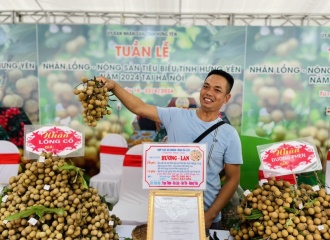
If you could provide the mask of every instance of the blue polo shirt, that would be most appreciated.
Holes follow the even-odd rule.
[[[203,139],[202,139],[200,143],[206,143],[208,153],[215,138],[214,146],[210,157],[207,161],[206,176],[207,176],[206,187],[203,198],[204,200],[204,209],[205,211],[210,207],[217,196],[221,188],[221,184],[219,174],[224,167],[224,163],[233,164],[243,164],[240,138],[235,128],[228,124],[224,124],[219,127],[218,131],[214,130]],[[161,107],[157,107],[159,117],[167,132],[168,142],[179,143],[191,143],[201,134],[207,129],[222,119],[217,119],[211,122],[205,122],[198,118],[196,111],[187,109],[172,107],[167,108]],[[214,222],[218,222],[221,218],[221,213],[214,219]]]

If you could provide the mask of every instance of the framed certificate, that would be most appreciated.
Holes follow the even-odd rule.
[[[205,225],[204,218],[203,195],[203,191],[163,190],[150,190],[149,195],[149,210],[148,217],[147,240],[151,240],[155,239],[159,240],[178,239],[185,239],[196,240],[205,239]]]

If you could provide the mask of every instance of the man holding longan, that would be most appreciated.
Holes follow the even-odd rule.
[[[165,126],[168,136],[168,142],[191,143],[202,133],[216,123],[220,121],[219,112],[222,105],[227,103],[231,97],[230,92],[234,84],[234,80],[232,76],[223,70],[212,70],[207,76],[200,91],[200,107],[196,110],[172,107],[157,107],[153,105],[147,104],[137,97],[129,93],[115,81],[101,76],[96,79],[105,83],[105,87],[115,95],[129,111],[135,114],[149,119],[157,123],[161,123]],[[208,148],[207,159],[207,186],[204,192],[204,205],[205,229],[220,229],[221,211],[234,194],[239,184],[240,178],[240,165],[243,163],[240,138],[236,130],[229,124],[223,124],[201,140],[201,143],[206,143]],[[226,182],[222,187],[221,185],[219,174],[224,168],[225,165]]]

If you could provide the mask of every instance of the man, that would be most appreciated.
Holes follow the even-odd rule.
[[[110,92],[111,90],[128,110],[140,116],[147,118],[157,123],[161,123],[165,126],[168,136],[168,142],[172,142],[191,143],[201,134],[207,129],[219,121],[219,111],[222,105],[227,103],[231,97],[230,92],[234,84],[234,80],[232,76],[226,72],[221,70],[212,70],[207,76],[200,91],[200,108],[193,110],[171,107],[158,107],[145,103],[137,97],[129,93],[116,82],[103,77],[98,77],[97,80],[103,82]],[[220,229],[221,211],[234,194],[238,186],[240,178],[240,164],[242,164],[242,156],[240,139],[236,130],[229,124],[224,124],[206,136],[200,143],[207,143],[208,152],[207,156],[207,186],[204,192],[205,229]],[[224,167],[225,164],[226,183],[221,187],[219,173]]]

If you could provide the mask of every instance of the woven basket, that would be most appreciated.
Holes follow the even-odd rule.
[[[133,230],[131,236],[132,234],[132,240],[146,240],[147,238],[147,224],[143,224],[143,225],[136,226]]]

